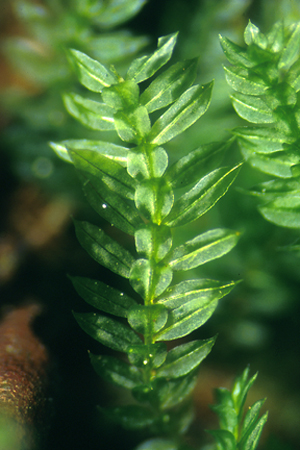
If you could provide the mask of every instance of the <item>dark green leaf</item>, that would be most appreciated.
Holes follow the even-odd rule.
[[[100,154],[116,162],[125,167],[127,166],[128,148],[123,147],[115,144],[104,141],[94,141],[83,139],[77,139],[73,140],[66,140],[56,143],[52,142],[49,144],[53,150],[57,153],[57,155],[63,159],[68,162],[73,162],[69,154],[69,150],[79,150],[83,151],[88,150],[93,151],[98,154]]]
[[[147,428],[153,424],[157,418],[155,412],[149,409],[139,405],[128,405],[124,406],[111,408],[99,408],[110,420],[117,423],[126,429],[131,430],[139,430],[145,428]]]
[[[135,181],[128,174],[125,168],[116,162],[107,157],[90,150],[85,150],[77,149],[68,151],[76,168],[81,171],[90,173],[101,180],[111,191],[128,199],[133,199],[135,191]]]
[[[235,379],[232,390],[232,396],[237,411],[241,418],[245,401],[248,393],[250,389],[255,381],[257,377],[257,373],[249,379],[249,368],[247,367],[242,374]]]
[[[147,345],[143,343],[139,345],[134,345],[129,347],[127,352],[130,363],[135,365],[139,367],[143,367],[144,368],[149,365],[149,367],[154,368],[160,367],[164,362],[166,358],[167,354],[167,349],[165,343],[158,343]]]
[[[217,443],[217,450],[237,450],[236,443],[235,439],[232,433],[226,430],[209,430],[209,433],[213,436]]]
[[[233,106],[239,116],[248,121],[254,123],[274,123],[275,121],[272,111],[262,99],[258,97],[247,95],[240,93],[235,93],[231,96],[232,100]]]
[[[81,277],[70,277],[75,288],[79,295],[88,303],[100,310],[120,317],[127,317],[129,309],[137,303],[134,300],[126,294],[111,287],[101,282],[87,278]]]
[[[165,218],[164,223],[171,227],[181,226],[195,220],[203,215],[213,207],[216,203],[227,191],[235,179],[239,171],[241,164],[229,169],[225,167],[217,169],[203,177],[193,188],[179,198],[175,203],[170,214]]]
[[[196,76],[197,60],[191,60],[189,61],[179,62],[175,64],[163,73],[157,77],[143,93],[140,98],[141,103],[146,107],[149,113],[165,107],[174,102],[193,82]]]
[[[218,415],[220,428],[226,430],[230,431],[236,437],[238,430],[238,415],[239,411],[236,411],[235,405],[231,393],[225,388],[215,389],[215,392],[214,392],[217,404],[211,406],[211,409]]]
[[[142,220],[135,207],[133,202],[128,201],[115,192],[110,189],[104,181],[90,174],[81,173],[80,178],[82,181],[82,187],[87,199],[96,212],[105,219],[112,225],[118,228],[128,234],[133,235],[136,229],[143,224]]]
[[[157,377],[178,378],[188,374],[197,367],[202,361],[210,352],[215,342],[215,337],[210,339],[204,340],[191,341],[187,343],[180,345],[169,351],[165,362],[157,371]]]
[[[154,124],[149,135],[149,139],[152,144],[161,145],[169,141],[189,127],[195,122],[204,114],[208,107],[210,102],[213,84],[212,82],[202,86],[198,85],[193,86],[184,92],[175,103],[172,104],[169,108]]]
[[[127,352],[131,345],[136,345],[142,342],[141,341],[137,334],[127,326],[111,318],[94,313],[74,313],[75,318],[82,329],[94,339],[106,346],[114,350],[122,352]]]
[[[159,378],[155,380],[154,385],[154,391],[156,391],[157,399],[161,409],[167,409],[172,408],[183,402],[192,392],[197,382],[197,373],[194,372],[182,377],[174,379],[164,378]]]
[[[79,80],[85,87],[94,92],[102,92],[103,88],[119,82],[118,78],[115,73],[112,72],[104,66],[99,62],[91,58],[85,54],[77,50],[71,49],[69,52],[69,57],[74,64],[75,68],[76,68]]]
[[[94,130],[108,131],[115,129],[114,120],[113,116],[114,112],[113,108],[103,103],[97,102],[93,100],[83,98],[83,97],[78,94],[65,94],[63,98],[65,106],[68,111],[74,118],[78,120],[84,125]]]
[[[130,365],[119,359],[109,356],[99,356],[90,354],[91,363],[98,375],[107,381],[121,387],[128,389],[132,389],[139,385],[143,383],[142,373],[137,367]]]
[[[203,177],[211,170],[213,170],[220,161],[226,151],[232,143],[231,139],[225,142],[216,142],[204,145],[196,149],[180,159],[167,169],[166,175],[167,179],[171,183],[173,188],[182,188],[197,181],[202,177]]]
[[[158,47],[156,51],[149,56],[144,56],[140,58],[134,60],[128,70],[126,77],[129,80],[136,81],[134,82],[139,83],[149,78],[164,65],[168,62],[172,55],[173,49],[176,43],[177,37],[177,33],[175,33],[170,35],[158,38]]]
[[[249,408],[246,414],[242,425],[241,434],[241,440],[243,440],[245,436],[251,432],[255,426],[258,420],[261,408],[263,405],[266,399],[262,400],[260,400],[256,402],[250,407]]]
[[[204,233],[176,248],[171,254],[169,259],[169,263],[173,270],[188,270],[196,267],[209,261],[211,261],[224,255],[230,251],[236,244],[239,238],[240,233],[224,229],[215,229]]]
[[[130,270],[135,260],[131,254],[96,226],[86,222],[75,221],[75,225],[76,235],[81,245],[90,255],[93,258],[99,263],[106,267],[115,273],[129,279]]]
[[[164,305],[156,304],[152,304],[150,305],[135,305],[131,307],[128,313],[128,321],[131,327],[137,332],[144,335],[151,335],[154,333],[156,333],[162,329],[166,323],[168,318],[168,312]]]

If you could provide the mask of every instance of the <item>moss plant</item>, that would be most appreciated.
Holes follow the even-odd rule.
[[[71,278],[77,292],[99,312],[73,314],[79,324],[90,336],[111,349],[124,354],[125,358],[91,354],[91,361],[97,373],[107,381],[131,391],[133,399],[131,404],[101,409],[108,418],[129,429],[136,430],[145,429],[156,437],[145,442],[138,448],[155,450],[187,448],[183,436],[193,418],[191,396],[196,380],[199,365],[212,349],[216,338],[186,340],[178,344],[177,339],[186,337],[203,325],[212,315],[220,299],[230,292],[238,282],[206,279],[188,279],[172,284],[173,273],[191,270],[223,256],[235,246],[239,238],[240,232],[221,228],[209,230],[177,246],[173,246],[173,229],[184,226],[204,215],[223,197],[237,176],[241,164],[230,167],[218,166],[219,158],[231,144],[231,140],[203,145],[192,151],[170,165],[166,145],[197,121],[206,111],[210,102],[213,83],[193,85],[196,73],[196,60],[179,62],[161,70],[170,61],[177,37],[177,33],[159,38],[157,48],[152,54],[133,60],[124,78],[112,67],[108,67],[77,50],[70,50],[69,57],[83,86],[100,96],[98,100],[71,93],[64,96],[65,105],[71,115],[90,128],[102,131],[115,131],[122,142],[118,145],[108,141],[70,140],[50,144],[57,154],[75,166],[81,180],[86,197],[97,213],[122,231],[134,237],[135,250],[130,252],[97,226],[87,222],[75,221],[76,234],[81,245],[96,261],[120,276],[128,279],[137,296],[132,296],[100,281],[79,277]],[[232,394],[219,391],[216,409],[221,419],[221,430],[214,432],[218,449],[255,450],[266,416],[259,419],[260,402],[247,415],[240,431],[243,406],[247,392],[254,380],[246,372],[237,380]],[[176,340],[173,344],[167,348],[166,342]]]

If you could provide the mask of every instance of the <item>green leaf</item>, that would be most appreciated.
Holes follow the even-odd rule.
[[[188,301],[179,306],[172,309],[169,313],[169,319],[166,325],[161,332],[156,335],[156,340],[172,340],[186,336],[203,325],[211,316],[217,307],[218,300],[203,301],[201,298],[190,301]]]
[[[237,450],[236,442],[234,437],[232,433],[226,430],[209,430],[209,433],[213,436],[217,443],[217,450]]]
[[[130,274],[130,282],[134,290],[141,295],[144,300],[148,300],[153,299],[162,294],[162,293],[171,283],[173,274],[171,268],[167,266],[158,264],[155,268],[155,271],[149,260],[143,259],[137,259],[132,266]]]
[[[99,263],[111,270],[113,272],[126,278],[129,278],[130,270],[135,260],[131,254],[96,226],[86,222],[75,221],[75,225],[76,235],[81,245],[90,255],[94,259]]]
[[[168,259],[170,265],[173,270],[188,270],[199,266],[222,256],[229,252],[236,244],[239,238],[240,233],[225,229],[215,229],[204,233],[178,247],[173,251]]]
[[[125,22],[130,19],[138,13],[145,4],[147,0],[128,0],[125,2],[122,0],[111,0],[108,2],[100,2],[99,5],[101,9],[97,15],[93,15],[93,18],[100,27],[105,29],[114,27]]]
[[[256,449],[264,426],[266,422],[268,417],[268,413],[265,413],[259,420],[255,426],[251,429],[239,444],[239,450],[254,450]]]
[[[281,70],[287,71],[292,65],[299,56],[300,36],[300,23],[294,23],[293,26],[293,30],[291,35],[283,50],[277,67]]]
[[[249,391],[255,381],[257,377],[257,373],[249,379],[249,367],[247,367],[240,376],[236,377],[233,385],[232,392],[232,397],[234,401],[236,409],[241,419],[246,398]]]
[[[295,229],[300,229],[300,189],[297,194],[290,194],[288,193],[280,197],[264,206],[260,206],[259,210],[265,219],[279,226]]]
[[[139,106],[131,112],[126,111],[119,111],[114,115],[115,127],[118,134],[121,140],[132,143],[139,144],[143,141],[150,131],[151,124],[149,116],[147,110],[144,106]]]
[[[148,224],[147,228],[141,228],[135,232],[135,241],[137,252],[143,256],[147,257],[149,259],[153,257],[157,263],[158,262],[161,261],[167,254],[170,250],[172,246],[172,236],[170,228],[163,225]]]
[[[134,300],[126,294],[111,287],[101,282],[87,278],[81,277],[70,277],[71,280],[78,294],[88,303],[101,311],[121,317],[127,317],[129,309],[137,303]]]
[[[152,425],[155,421],[157,417],[155,412],[149,409],[139,405],[127,405],[125,406],[109,408],[99,408],[103,413],[106,416],[112,421],[117,423],[126,429],[131,430],[138,430],[142,429],[147,428]]]
[[[138,210],[144,215],[146,219],[150,219],[154,223],[160,224],[163,218],[169,214],[173,205],[174,199],[173,191],[164,178],[153,178],[149,180],[145,180],[138,185],[135,192],[135,203]]]
[[[94,313],[73,313],[75,318],[82,329],[94,339],[104,345],[114,350],[122,352],[127,352],[131,345],[138,345],[141,341],[137,334],[127,326],[111,318]]]
[[[237,136],[240,142],[242,147],[246,146],[254,152],[263,153],[272,153],[283,150],[283,144],[291,143],[291,138],[290,138],[275,128],[264,127],[242,127],[232,130],[233,134]]]
[[[229,431],[235,436],[237,436],[238,424],[239,424],[238,419],[238,415],[239,411],[236,411],[235,405],[231,393],[225,388],[220,388],[215,390],[216,405],[212,405],[211,408],[219,417],[219,424],[221,429]]]
[[[258,27],[253,24],[252,24],[250,20],[244,32],[244,39],[246,44],[248,45],[255,44],[263,49],[266,49],[267,47],[268,42],[266,36],[262,33],[260,31]]]
[[[64,94],[63,99],[64,103],[67,110],[73,117],[79,121],[84,125],[94,130],[107,131],[115,129],[113,114],[114,114],[114,110],[109,106],[99,102],[93,101],[95,100],[86,99],[78,94]]]
[[[69,150],[70,156],[76,168],[81,171],[88,172],[98,178],[113,192],[123,197],[132,200],[134,197],[135,189],[135,181],[128,174],[125,168],[116,162],[104,156],[93,151],[77,149],[75,150]]]
[[[247,162],[257,169],[265,173],[279,177],[285,178],[289,178],[293,176],[293,169],[296,165],[300,163],[300,156],[299,151],[292,149],[291,151],[287,150],[280,152],[275,152],[270,154],[266,154],[255,152],[250,148],[248,148],[248,144],[241,142],[241,151]]]
[[[231,96],[232,100],[233,106],[239,116],[244,119],[250,122],[255,123],[274,123],[275,121],[272,111],[262,99],[258,97],[247,95],[240,93],[235,93]]]
[[[196,385],[197,381],[197,374],[194,370],[191,373],[185,376],[178,378],[174,379],[164,378],[159,378],[155,380],[153,388],[156,393],[157,399],[159,403],[161,409],[167,409],[172,408],[183,402],[192,392]]]
[[[197,279],[193,280],[186,280],[179,283],[168,288],[162,297],[158,298],[158,303],[165,305],[169,309],[174,309],[179,307],[186,303],[195,301],[204,305],[212,301],[219,300],[230,292],[239,283],[233,281],[225,283],[216,280],[206,279]]]
[[[103,88],[119,82],[118,78],[115,73],[114,73],[108,69],[99,62],[91,58],[85,54],[77,50],[71,49],[68,54],[69,58],[73,63],[76,69],[79,80],[83,86],[90,90],[94,92],[102,92]]]
[[[165,343],[158,343],[147,345],[142,343],[139,345],[133,345],[129,347],[127,352],[130,363],[139,367],[145,368],[147,366],[154,368],[160,367],[164,362],[166,358],[167,354],[167,349]]]
[[[89,150],[102,155],[125,167],[127,166],[128,148],[104,141],[95,141],[83,139],[73,139],[57,142],[59,143],[51,142],[49,145],[56,153],[59,157],[68,162],[73,162],[69,154],[69,150],[75,150],[85,151]]]
[[[210,352],[214,344],[216,338],[210,338],[212,339],[191,341],[187,343],[180,345],[169,351],[165,362],[157,371],[157,377],[178,378],[188,374],[197,367]]]
[[[132,149],[131,150],[128,155],[128,172],[133,178],[137,178],[140,174],[141,179],[159,178],[163,175],[168,165],[168,155],[166,151],[161,147],[154,147],[150,145],[143,144]]]
[[[96,212],[105,219],[112,225],[118,228],[128,234],[133,235],[136,229],[143,223],[139,214],[134,206],[133,202],[128,202],[119,195],[111,190],[102,180],[90,174],[87,177],[85,173],[80,176],[82,183],[82,187],[87,199]]]
[[[168,62],[172,55],[173,50],[176,43],[178,33],[174,33],[167,36],[161,37],[158,40],[158,47],[156,51],[149,56],[144,56],[133,61],[127,72],[126,79],[134,81],[137,83],[139,83],[149,78],[156,72],[164,65]]]
[[[118,386],[128,389],[132,389],[139,385],[143,383],[142,373],[136,366],[130,365],[119,359],[115,358],[111,356],[101,356],[90,354],[91,363],[97,374],[105,380]]]
[[[263,399],[256,402],[250,407],[249,408],[246,414],[242,425],[241,434],[241,440],[243,440],[246,435],[250,433],[256,425],[260,412],[261,408],[265,402],[266,399]]]
[[[162,329],[166,323],[168,318],[168,312],[164,305],[157,304],[151,305],[133,305],[130,309],[128,313],[128,321],[131,327],[137,332],[144,335],[156,333]]]
[[[232,143],[232,138],[225,142],[215,142],[203,145],[196,149],[188,153],[188,154],[181,158],[168,168],[166,175],[167,179],[171,183],[173,188],[182,188],[199,180],[200,178],[205,176],[209,171],[214,169],[220,162],[225,152],[230,146]]]
[[[248,72],[248,70],[238,67],[233,66],[231,67],[224,67],[226,79],[227,83],[236,91],[243,93],[241,94],[246,94],[256,96],[262,94],[267,90],[269,86],[259,77],[255,77]]]
[[[213,207],[216,203],[227,191],[235,179],[239,171],[241,164],[229,169],[225,167],[217,169],[203,177],[193,188],[179,198],[175,203],[170,214],[165,218],[164,223],[170,227],[181,226],[197,219],[203,215]]]
[[[152,144],[161,145],[169,141],[180,134],[195,122],[204,114],[208,107],[210,102],[213,84],[212,82],[202,86],[198,85],[193,86],[184,92],[175,103],[172,104],[169,108],[154,124],[149,135],[149,139]]]
[[[174,102],[192,84],[196,77],[197,61],[196,59],[192,60],[176,63],[163,73],[156,78],[142,94],[140,98],[141,103],[146,107],[149,113],[165,107]]]
[[[229,62],[235,65],[240,66],[247,68],[250,68],[255,66],[255,62],[253,62],[247,53],[246,49],[236,44],[225,37],[219,36],[221,45],[225,55]]]

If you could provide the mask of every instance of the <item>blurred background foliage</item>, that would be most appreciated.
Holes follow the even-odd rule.
[[[86,129],[66,114],[61,98],[63,91],[81,91],[65,55],[65,48],[74,47],[103,62],[113,64],[122,72],[133,57],[154,47],[158,37],[179,30],[179,43],[172,61],[199,57],[198,82],[203,83],[215,79],[212,104],[205,116],[182,136],[171,142],[168,148],[171,161],[204,143],[229,138],[230,129],[243,123],[236,115],[230,103],[230,90],[226,84],[222,66],[225,62],[218,38],[219,33],[242,45],[243,31],[249,19],[266,32],[275,21],[284,19],[286,24],[300,19],[300,3],[296,0],[151,0],[75,0],[21,1],[1,0],[1,63],[0,90],[1,99],[0,208],[0,271],[1,305],[17,306],[30,299],[43,304],[44,312],[36,324],[36,331],[52,352],[58,375],[54,388],[56,413],[52,419],[52,428],[42,448],[71,449],[117,448],[132,449],[141,438],[115,428],[97,415],[95,405],[114,401],[120,393],[100,384],[89,363],[86,348],[96,353],[106,352],[81,332],[71,317],[71,309],[83,311],[85,306],[68,281],[66,274],[95,277],[124,289],[123,282],[92,261],[79,246],[74,235],[71,215],[106,226],[86,205],[72,168],[54,155],[46,142],[72,138],[103,139],[98,133]],[[266,396],[270,416],[260,447],[265,450],[299,449],[300,388],[299,338],[300,318],[299,294],[300,280],[299,254],[288,251],[288,247],[299,242],[299,234],[266,222],[257,211],[255,198],[244,196],[238,188],[248,188],[266,180],[266,176],[244,165],[235,185],[211,212],[185,229],[184,239],[181,230],[175,238],[178,243],[203,231],[220,226],[243,231],[241,242],[231,253],[202,269],[195,270],[194,277],[243,280],[233,292],[221,302],[214,316],[195,336],[200,338],[219,333],[217,344],[200,373],[195,399],[197,418],[190,439],[199,448],[209,448],[210,439],[201,429],[215,427],[216,419],[207,406],[212,400],[212,389],[221,385],[229,386],[233,377],[250,362],[252,370],[261,372],[249,403]],[[234,144],[227,152],[223,163],[242,160],[238,150]],[[119,238],[130,248],[133,242],[121,233]]]

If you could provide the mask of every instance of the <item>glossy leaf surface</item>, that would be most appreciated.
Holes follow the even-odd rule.
[[[91,363],[98,375],[102,377],[106,381],[110,382],[118,386],[128,389],[132,389],[135,387],[140,385],[143,381],[141,372],[136,366],[130,365],[119,359],[109,356],[103,355],[101,356],[90,354]]]

